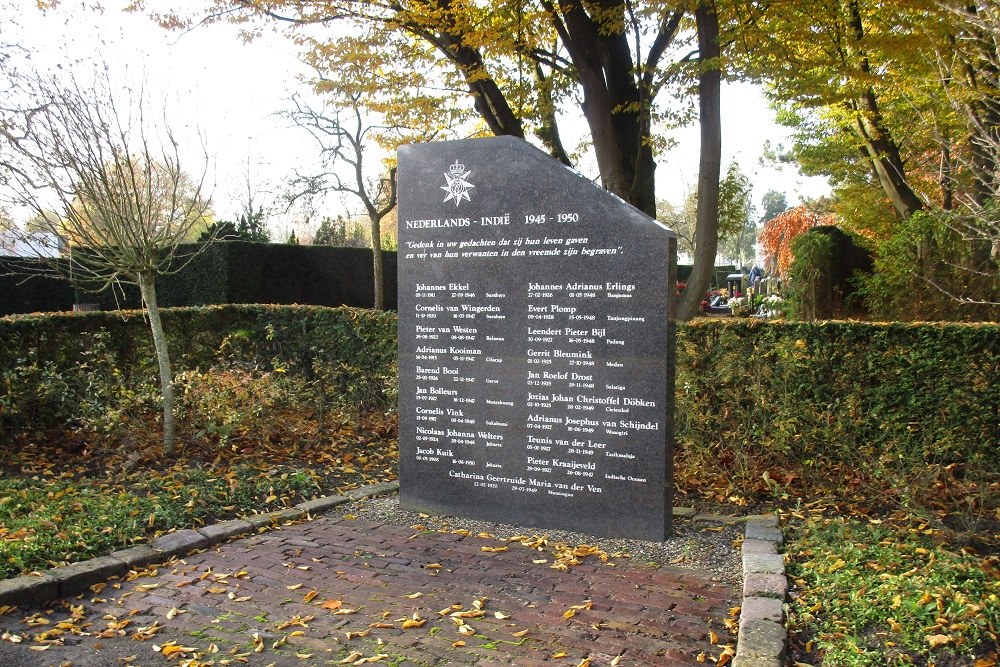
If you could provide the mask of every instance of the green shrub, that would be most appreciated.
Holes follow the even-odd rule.
[[[999,320],[1000,306],[990,304],[1000,303],[1000,274],[995,261],[990,258],[990,245],[981,241],[970,241],[967,234],[961,232],[962,222],[952,219],[957,213],[924,211],[894,224],[889,235],[874,242],[875,265],[873,273],[862,282],[865,303],[872,316],[888,320],[921,321],[951,320],[956,321]]]
[[[701,463],[727,479],[734,490],[749,495],[791,475],[807,486],[826,488],[832,483],[872,484],[884,489],[887,502],[960,506],[974,514],[983,512],[990,485],[1000,480],[1000,458],[995,434],[1000,432],[1000,328],[996,325],[928,324],[876,324],[843,322],[793,323],[730,320],[697,322],[679,327],[676,424],[679,449],[692,463]],[[949,497],[948,478],[954,479],[954,497]]]
[[[174,375],[178,393],[178,419],[191,433],[191,439],[198,443],[208,441],[214,444],[226,445],[233,436],[251,440],[265,438],[281,409],[290,401],[289,383],[281,381],[279,371],[272,372],[213,366],[205,371],[194,369],[180,371]]]
[[[238,398],[234,380],[219,373],[242,373],[243,380],[280,377],[283,383],[298,382],[297,391],[313,403],[320,418],[332,407],[358,412],[393,409],[396,399],[395,314],[346,308],[257,305],[164,309],[163,319],[178,381],[188,392],[195,407],[187,406],[204,426],[217,429],[216,436],[233,427],[238,405],[218,406],[211,415],[205,397],[196,397],[197,392],[210,395],[228,383],[231,400]],[[53,427],[77,426],[105,430],[156,406],[158,376],[147,325],[140,311],[16,316],[0,319],[0,444],[18,433],[40,432]],[[210,385],[193,389],[194,377]]]

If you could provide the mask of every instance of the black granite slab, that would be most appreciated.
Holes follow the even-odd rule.
[[[460,515],[510,523],[577,530],[599,535],[663,540],[671,531],[674,329],[670,321],[676,272],[676,239],[671,231],[520,139],[499,137],[401,147],[398,152],[400,501],[406,507],[430,513]]]

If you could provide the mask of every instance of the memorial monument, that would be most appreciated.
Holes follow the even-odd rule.
[[[674,342],[673,308],[676,272],[676,237],[659,223],[518,138],[500,137],[400,147],[398,155],[398,251],[400,504],[427,513],[458,515],[516,524],[576,530],[590,534],[662,540],[671,533]]]

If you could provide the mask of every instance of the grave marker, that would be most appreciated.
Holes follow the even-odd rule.
[[[398,152],[400,504],[419,511],[586,532],[590,534],[661,540],[671,533],[674,360],[673,295],[676,272],[676,236],[652,219],[519,139],[497,138],[403,146]]]

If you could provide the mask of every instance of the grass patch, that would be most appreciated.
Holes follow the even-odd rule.
[[[902,524],[894,521],[871,521],[861,518],[811,518],[789,524],[789,574],[798,592],[788,611],[794,656],[804,664],[836,665],[840,667],[880,667],[888,665],[964,665],[979,667],[996,665],[998,632],[1000,628],[1000,558],[977,555],[970,549],[953,548],[941,541],[942,534],[925,523]]]
[[[287,420],[282,427],[296,432],[282,434],[276,426],[269,439],[251,445],[226,443],[184,451],[176,460],[163,462],[156,438],[127,452],[105,444],[108,440],[59,430],[44,440],[23,440],[0,454],[0,579],[110,553],[174,530],[197,527],[217,521],[282,509],[319,496],[343,492],[367,483],[395,479],[397,454],[394,420],[383,415],[376,428],[369,417],[364,428],[327,429],[325,433],[304,432],[308,419]]]

